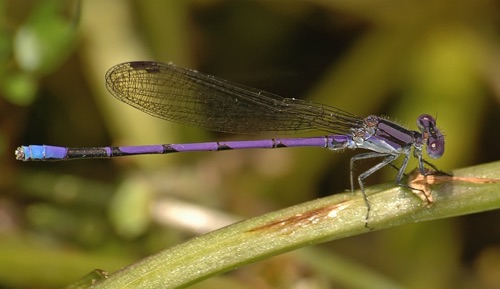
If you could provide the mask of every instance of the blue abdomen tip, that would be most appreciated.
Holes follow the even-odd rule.
[[[30,145],[28,146],[22,146],[18,148],[15,152],[16,156],[16,159],[26,161],[34,160],[32,161],[41,160],[51,160],[64,159],[67,154],[67,148],[54,146],[40,145]]]

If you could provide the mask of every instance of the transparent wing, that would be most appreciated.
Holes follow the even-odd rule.
[[[290,133],[311,130],[321,130],[336,133],[348,133],[352,127],[361,127],[363,119],[359,117],[338,109],[321,104],[283,97],[263,91],[230,82],[192,70],[178,67],[172,64],[139,61],[123,63],[113,67],[106,73],[106,85],[110,93],[120,100],[144,112],[159,118],[215,131],[233,133],[248,133],[267,132]]]

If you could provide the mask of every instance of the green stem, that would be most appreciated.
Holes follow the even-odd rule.
[[[301,204],[247,220],[190,240],[177,246],[170,248],[144,259],[110,275],[108,279],[102,280],[96,284],[94,288],[181,288],[215,275],[229,271],[237,267],[299,248],[324,242],[369,232],[365,225],[366,207],[360,192],[338,194]],[[369,221],[370,228],[377,230],[411,223],[457,216],[500,208],[500,183],[490,183],[480,184],[461,181],[449,181],[432,187],[432,194],[435,200],[434,204],[429,207],[408,189],[391,184],[387,184],[371,187],[366,190],[372,208]],[[459,176],[481,178],[500,178],[500,162],[487,164],[454,171],[452,175]]]

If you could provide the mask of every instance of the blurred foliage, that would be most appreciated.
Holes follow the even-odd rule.
[[[76,30],[79,20],[79,1],[69,1],[74,7],[73,15],[66,19],[62,13],[69,6],[66,1],[52,0],[45,1],[30,1],[18,3],[2,3],[4,21],[2,54],[7,57],[2,57],[1,86],[5,98],[15,104],[24,105],[31,103],[36,94],[38,78],[54,72],[73,50],[71,46],[76,35]]]
[[[434,163],[443,170],[499,159],[499,103],[500,99],[499,8],[497,1],[480,0],[398,1],[391,0],[359,1],[314,0],[304,1],[144,0],[140,1],[94,0],[78,1],[46,0],[0,1],[0,157],[2,166],[0,180],[0,237],[1,265],[0,287],[49,288],[71,283],[95,269],[111,272],[153,252],[179,243],[196,234],[180,225],[196,215],[178,215],[179,220],[164,220],[149,208],[160,199],[169,198],[232,216],[250,217],[349,188],[349,159],[355,152],[333,153],[318,149],[299,149],[202,153],[54,163],[21,163],[14,160],[13,151],[17,145],[43,143],[67,146],[90,146],[240,139],[247,137],[216,134],[158,120],[118,103],[104,89],[104,74],[113,64],[133,60],[172,61],[177,64],[289,97],[309,99],[338,107],[359,115],[387,115],[413,129],[415,120],[421,112],[437,116],[438,124],[447,134],[446,154]],[[499,288],[500,232],[497,225],[500,215],[497,211],[466,217],[412,225],[324,244],[321,249],[336,252],[410,288]],[[219,281],[254,288],[291,287],[302,282],[324,288],[342,286],[339,280],[330,280],[301,262],[300,257],[290,255],[253,264],[225,276]],[[392,180],[396,172],[386,169],[367,180],[369,184]],[[358,173],[371,163],[357,166]]]

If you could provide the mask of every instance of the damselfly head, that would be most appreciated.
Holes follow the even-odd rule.
[[[417,119],[417,125],[422,133],[426,142],[426,152],[429,157],[433,159],[437,159],[441,157],[444,153],[445,144],[445,140],[444,136],[441,132],[436,126],[436,120],[431,116],[427,114],[422,114]]]

